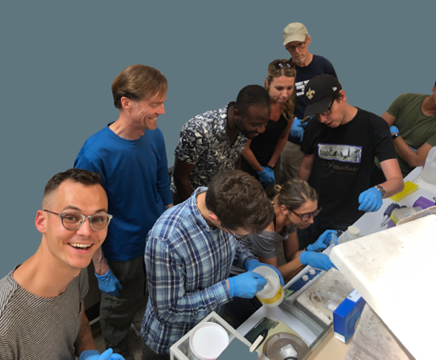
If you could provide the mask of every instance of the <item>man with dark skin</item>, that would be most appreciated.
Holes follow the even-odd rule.
[[[268,93],[263,87],[256,85],[251,85],[244,88],[239,92],[236,102],[230,102],[226,107],[201,114],[194,117],[183,126],[180,135],[180,139],[175,151],[175,158],[173,178],[171,186],[174,203],[179,203],[187,199],[197,187],[206,186],[215,175],[222,171],[230,169],[240,169],[241,156],[248,138],[252,139],[265,131],[270,115],[270,99]]]

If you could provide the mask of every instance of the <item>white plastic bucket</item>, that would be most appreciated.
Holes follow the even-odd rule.
[[[215,360],[225,349],[229,343],[229,337],[227,331],[221,326],[212,322],[205,322],[197,325],[192,331],[189,340],[189,346],[194,355],[200,360]]]
[[[429,152],[426,159],[423,170],[422,171],[421,176],[424,181],[428,183],[435,184],[436,186],[436,147],[432,147]]]
[[[284,296],[284,292],[282,287],[280,283],[280,278],[274,270],[269,267],[265,266],[259,266],[252,271],[258,273],[267,279],[267,284],[264,289],[257,293],[256,295],[260,302],[267,307],[275,307],[279,305],[283,300]]]

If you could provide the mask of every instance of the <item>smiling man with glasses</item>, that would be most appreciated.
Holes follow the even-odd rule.
[[[305,155],[299,173],[300,178],[307,181],[319,194],[319,204],[323,209],[308,229],[298,230],[300,246],[304,247],[314,242],[325,229],[344,230],[358,219],[363,213],[376,211],[381,207],[383,198],[389,197],[403,190],[404,184],[387,124],[379,116],[348,104],[347,96],[338,80],[330,75],[317,75],[306,85],[305,93],[307,106],[304,114],[317,118],[309,122],[301,149]],[[380,159],[383,172],[387,180],[371,188],[370,179],[375,155]]]
[[[87,267],[96,251],[106,238],[108,226],[112,217],[108,212],[108,200],[99,175],[86,170],[70,169],[65,172],[57,174],[49,180],[45,188],[41,210],[36,211],[35,227],[42,235],[42,241],[36,253],[22,264],[18,266],[0,281],[0,359],[74,359],[78,355],[80,360],[115,360],[124,359],[121,355],[112,353],[111,348],[101,354],[96,349],[87,317],[83,301],[88,291]]]
[[[300,149],[301,144],[307,124],[301,124],[304,115],[306,104],[304,93],[305,86],[314,76],[322,74],[328,74],[337,77],[334,67],[327,59],[319,55],[315,55],[309,52],[309,48],[312,38],[308,33],[307,28],[301,23],[295,22],[287,25],[283,32],[283,45],[290,54],[292,62],[296,64],[296,71],[295,88],[297,100],[297,105],[294,119],[287,142],[281,156],[281,182],[283,183],[287,180],[298,177],[299,169],[304,155]]]

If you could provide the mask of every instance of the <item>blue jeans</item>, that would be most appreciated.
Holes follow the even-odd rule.
[[[314,218],[314,222],[307,228],[303,230],[297,229],[298,238],[299,242],[299,249],[301,250],[305,249],[308,245],[313,244],[318,239],[321,234],[327,230],[340,230],[344,231],[347,230],[348,226],[352,225],[357,219],[348,221],[344,219],[336,218],[326,218],[318,216]]]

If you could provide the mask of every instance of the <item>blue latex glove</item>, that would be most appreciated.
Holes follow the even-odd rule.
[[[98,283],[99,289],[103,292],[109,295],[119,297],[119,292],[117,291],[122,289],[122,286],[118,279],[112,274],[110,270],[105,274],[100,276],[95,273]]]
[[[273,183],[275,186],[275,181],[274,170],[266,166],[264,168],[263,166],[263,171],[258,171],[257,173],[259,176],[259,181],[260,181],[262,185],[268,185],[269,183]]]
[[[336,244],[337,242],[336,230],[326,230],[317,240],[314,244],[307,246],[307,251],[311,251],[318,252],[323,250],[329,246],[332,239],[336,238]]]
[[[230,291],[232,297],[251,298],[255,296],[257,292],[262,291],[266,284],[267,284],[267,280],[261,275],[257,273],[250,271],[241,274],[233,277],[228,278],[229,285]]]
[[[301,262],[304,266],[309,265],[314,268],[315,268],[328,271],[330,268],[334,267],[334,265],[331,261],[328,255],[310,251],[303,251],[300,255],[300,260]]]
[[[307,126],[307,122],[302,124],[301,123],[301,119],[295,118],[291,127],[290,134],[291,136],[299,138],[301,143],[303,140],[304,133],[305,129],[305,126]]]
[[[395,133],[399,133],[399,129],[395,126],[394,125],[390,126],[390,129],[391,135]]]
[[[247,271],[251,271],[260,266],[264,266],[269,267],[275,271],[279,277],[281,285],[284,286],[284,280],[279,270],[275,267],[271,265],[259,262],[257,259],[250,259],[245,265],[245,267]]]
[[[382,205],[382,195],[378,190],[374,188],[370,188],[359,195],[359,203],[360,205],[358,209],[362,211],[369,212],[374,212],[378,210],[379,210]]]
[[[96,350],[87,350],[83,351],[80,355],[79,360],[125,360],[125,359],[122,355],[118,354],[113,354],[113,350],[110,348],[100,354],[100,352]]]

